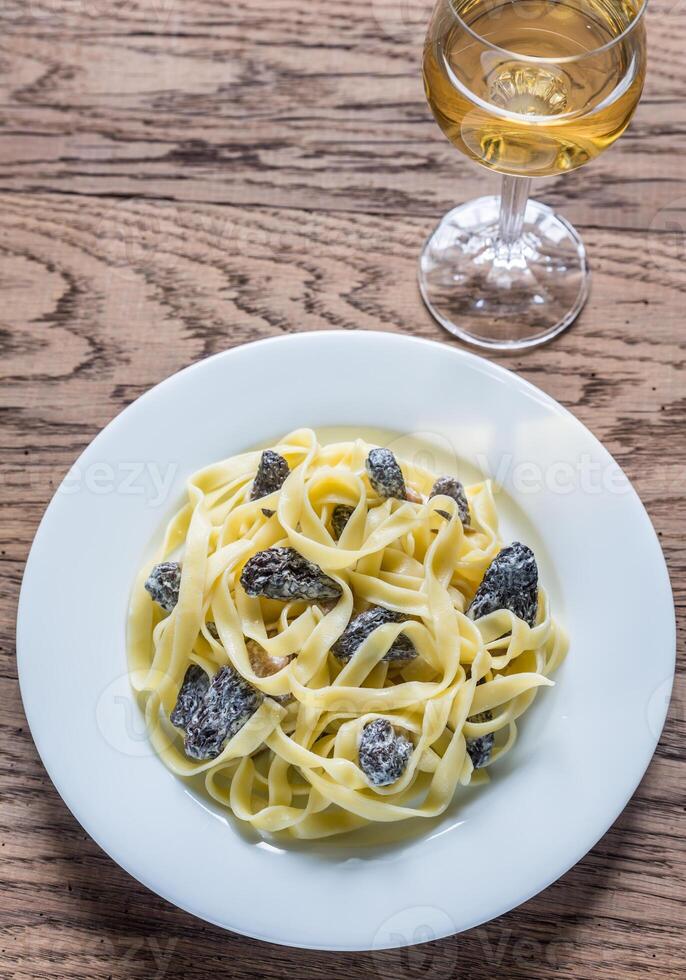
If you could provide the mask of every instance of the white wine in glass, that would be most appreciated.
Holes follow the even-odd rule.
[[[443,132],[460,151],[481,165],[504,174],[501,198],[485,197],[460,206],[446,215],[425,246],[420,263],[420,289],[429,309],[442,325],[462,338],[485,347],[511,349],[532,346],[552,338],[574,320],[588,295],[589,277],[583,244],[573,227],[545,206],[528,200],[530,178],[560,174],[586,164],[614,142],[626,128],[639,101],[645,74],[644,0],[438,0],[429,28],[424,53],[424,77],[427,99]]]

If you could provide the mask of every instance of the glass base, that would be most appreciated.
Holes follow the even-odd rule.
[[[422,297],[429,311],[443,327],[464,341],[485,348],[510,351],[536,346],[556,336],[575,320],[588,297],[590,278],[584,246],[574,227],[544,204],[528,200],[521,239],[509,246],[499,242],[500,198],[489,195],[456,207],[444,217],[426,243],[420,258],[419,284]]]

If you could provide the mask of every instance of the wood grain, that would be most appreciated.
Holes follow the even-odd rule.
[[[552,887],[514,912],[460,937],[397,952],[350,956],[291,951],[229,935],[179,912],[124,874],[81,830],[56,794],[37,756],[21,708],[15,660],[14,620],[23,567],[35,529],[52,492],[75,458],[104,424],[148,387],[193,360],[260,336],[326,328],[392,330],[452,342],[427,318],[413,285],[418,248],[437,218],[451,204],[495,187],[495,181],[460,158],[441,137],[424,104],[418,72],[419,46],[430,3],[383,0],[330,5],[320,0],[92,0],[17,0],[3,5],[0,41],[0,352],[0,537],[0,781],[3,802],[0,814],[0,976],[12,978],[322,977],[335,975],[382,980],[485,980],[501,975],[516,978],[682,978],[686,972],[684,944],[686,686],[682,663],[664,737],[641,787],[614,827],[584,860]],[[652,59],[646,94],[630,132],[600,161],[561,180],[541,182],[539,194],[581,225],[595,271],[592,298],[577,324],[549,347],[506,362],[568,406],[598,435],[625,468],[645,502],[665,548],[681,623],[686,603],[686,407],[684,313],[686,298],[686,116],[681,98],[686,82],[684,4],[657,0],[648,15]]]

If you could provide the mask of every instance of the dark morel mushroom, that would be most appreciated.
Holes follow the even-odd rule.
[[[246,723],[257,710],[263,700],[263,695],[243,678],[230,666],[223,666],[214,676],[202,700],[184,726],[186,732],[185,751],[190,758],[201,760],[213,759],[220,755],[226,744]]]
[[[334,509],[332,513],[331,522],[334,537],[337,541],[341,536],[348,522],[354,511],[354,507],[342,504],[338,504]]]
[[[495,741],[495,736],[493,732],[479,737],[471,739],[466,739],[466,748],[475,769],[483,768],[490,760]],[[482,723],[492,720],[492,714],[489,710],[468,718],[469,722]]]
[[[145,583],[145,588],[155,602],[168,612],[172,611],[178,602],[181,579],[181,563],[170,561],[155,565]]]
[[[441,477],[436,480],[430,494],[430,498],[442,495],[452,498],[457,504],[457,509],[459,518],[463,526],[469,526],[471,521],[468,502],[465,490],[463,484],[455,478],[451,477]],[[445,511],[439,510],[437,513],[449,520],[450,515]]]
[[[375,448],[370,451],[366,460],[366,470],[373,490],[381,497],[388,498],[407,499],[407,491],[402,471],[394,454],[386,448]]]
[[[279,454],[272,450],[263,451],[251,491],[249,500],[254,501],[270,494],[280,489],[290,473],[287,461]]]
[[[474,621],[498,609],[506,609],[533,627],[536,621],[538,602],[538,569],[533,551],[519,542],[515,542],[500,552],[489,566],[468,610],[468,614]]]
[[[202,668],[193,663],[187,670],[173,710],[170,716],[170,720],[174,726],[185,729],[204,700],[210,685],[210,678]]]
[[[398,612],[381,607],[374,606],[351,619],[347,627],[333,646],[332,651],[339,660],[348,661],[360,646],[377,628],[388,623],[399,623],[408,619]],[[416,658],[417,652],[413,643],[405,634],[400,633],[383,658],[384,661],[408,661]]]
[[[387,719],[380,718],[366,724],[362,730],[359,747],[359,766],[373,786],[387,786],[398,780],[405,771],[414,747],[412,742],[402,734],[398,733]]]
[[[241,584],[249,596],[262,596],[286,601],[294,599],[315,600],[337,599],[343,591],[337,582],[325,574],[319,566],[309,561],[292,548],[273,548],[257,553],[246,564],[241,575]]]

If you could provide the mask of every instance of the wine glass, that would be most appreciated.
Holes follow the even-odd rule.
[[[423,74],[427,99],[442,131],[461,152],[485,167],[503,173],[501,197],[482,197],[456,207],[444,217],[426,243],[420,259],[419,279],[421,294],[430,312],[448,331],[473,344],[492,349],[511,350],[535,346],[554,337],[573,322],[588,298],[589,274],[584,246],[575,228],[548,207],[529,199],[531,178],[564,173],[585,164],[611,145],[625,130],[639,101],[645,76],[646,50],[643,16],[647,0],[437,0],[424,48]]]

